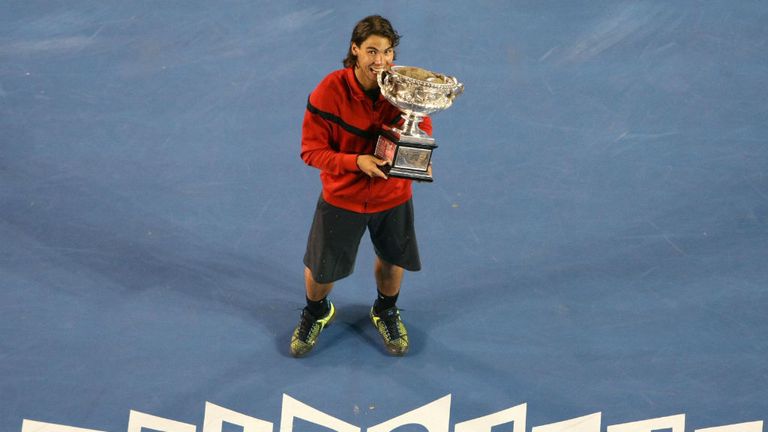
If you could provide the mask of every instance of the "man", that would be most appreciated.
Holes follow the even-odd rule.
[[[383,339],[386,350],[393,355],[404,355],[409,349],[408,335],[396,305],[404,270],[419,271],[421,266],[414,229],[411,180],[387,177],[385,161],[373,156],[377,134],[383,124],[395,125],[399,122],[401,113],[380,94],[376,71],[390,66],[395,58],[395,50],[400,37],[388,20],[379,16],[369,16],[358,22],[353,30],[348,53],[344,63],[345,68],[329,74],[310,95],[303,124],[301,157],[307,164],[320,170],[322,190],[315,213],[304,258],[304,272],[307,306],[303,309],[300,320],[292,335],[290,349],[293,356],[299,357],[307,354],[314,346],[321,331],[334,320],[336,312],[334,306],[327,297],[336,281],[352,273],[360,240],[367,228],[376,253],[374,272],[378,295],[370,312],[370,319]],[[431,120],[426,117],[420,126],[428,133],[432,133]]]

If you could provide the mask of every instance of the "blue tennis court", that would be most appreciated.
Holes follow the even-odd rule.
[[[768,5],[761,1],[652,1],[314,2],[299,0],[280,2],[104,2],[75,0],[67,2],[5,1],[0,14],[0,426],[2,432],[310,432],[314,431],[539,432],[762,431],[768,410]],[[389,18],[402,36],[397,62],[456,76],[466,87],[450,109],[434,114],[434,183],[413,186],[422,271],[406,274],[399,302],[411,339],[411,353],[401,358],[387,356],[367,315],[376,293],[372,276],[374,252],[365,236],[353,275],[339,282],[331,295],[339,314],[308,357],[296,360],[287,353],[290,336],[304,304],[303,254],[320,186],[318,171],[300,160],[301,125],[309,93],[326,74],[341,67],[355,22],[375,12]]]

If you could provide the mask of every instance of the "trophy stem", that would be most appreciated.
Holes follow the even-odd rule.
[[[401,115],[404,120],[402,127],[400,129],[404,135],[423,138],[428,138],[429,136],[424,131],[420,129],[419,124],[422,120],[424,116],[423,114],[419,114],[411,111],[406,111]]]

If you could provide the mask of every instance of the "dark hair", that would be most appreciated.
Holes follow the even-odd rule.
[[[389,39],[393,48],[399,44],[400,36],[392,26],[388,20],[378,15],[371,15],[360,20],[353,29],[347,56],[343,61],[344,67],[353,67],[356,63],[357,57],[352,54],[351,43],[360,46],[369,36],[376,35]]]

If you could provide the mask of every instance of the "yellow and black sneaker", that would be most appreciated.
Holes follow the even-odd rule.
[[[314,347],[320,333],[326,327],[334,320],[336,312],[333,305],[329,300],[329,311],[324,317],[316,318],[305,308],[302,311],[300,322],[295,329],[292,335],[290,347],[291,355],[295,357],[301,357],[309,353]]]
[[[370,316],[372,322],[382,337],[387,351],[392,355],[401,356],[406,354],[409,348],[409,341],[406,328],[400,317],[399,311],[397,307],[392,307],[377,314],[371,307]]]

